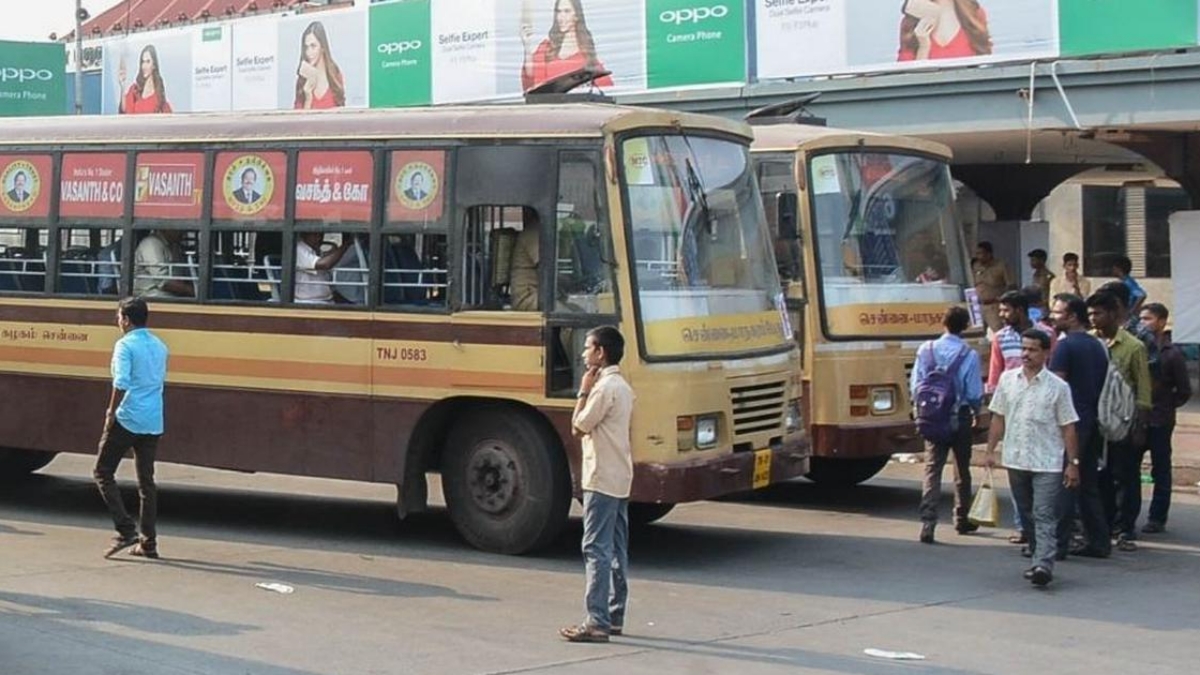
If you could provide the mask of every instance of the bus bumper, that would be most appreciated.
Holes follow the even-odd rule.
[[[659,503],[678,503],[708,499],[729,494],[748,491],[808,474],[811,447],[806,435],[796,434],[768,449],[752,452],[740,452],[713,458],[702,457],[679,463],[636,463],[630,500],[636,502]],[[767,464],[769,456],[769,475],[763,472]]]
[[[813,453],[814,457],[841,459],[865,459],[898,453],[920,453],[924,451],[924,443],[912,421],[899,423],[888,423],[871,426],[840,427],[835,425],[813,425],[811,432],[813,443]],[[985,443],[991,414],[985,411],[978,416],[973,433],[973,443]]]

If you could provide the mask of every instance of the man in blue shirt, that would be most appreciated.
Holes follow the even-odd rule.
[[[104,430],[100,440],[98,457],[94,470],[94,478],[113,519],[118,534],[105,554],[106,558],[134,545],[133,554],[150,558],[158,558],[156,539],[156,486],[154,480],[154,465],[157,443],[163,431],[163,391],[167,368],[168,350],[164,343],[146,328],[150,311],[142,298],[126,298],[120,302],[117,312],[117,324],[124,334],[115,344],[111,365],[113,389],[105,416]],[[139,490],[141,540],[138,539],[138,528],[126,509],[115,481],[115,472],[128,449],[133,449]]]
[[[1128,288],[1129,294],[1128,301],[1124,303],[1128,314],[1128,318],[1125,328],[1131,333],[1135,333],[1140,323],[1140,310],[1148,294],[1132,276],[1132,264],[1130,258],[1122,255],[1114,258],[1112,268],[1112,274]]]
[[[967,519],[971,501],[971,484],[970,467],[973,421],[982,404],[983,386],[978,354],[960,336],[970,323],[970,315],[964,307],[952,306],[946,310],[943,321],[945,333],[935,340],[924,343],[918,350],[910,381],[910,395],[915,401],[917,388],[926,375],[926,355],[932,348],[935,367],[948,370],[962,354],[955,374],[955,381],[957,424],[953,438],[949,443],[935,443],[926,441],[924,483],[919,511],[922,524],[919,541],[933,544],[938,515],[942,473],[949,454],[953,452],[955,473],[955,529],[960,534],[967,534],[979,528]]]

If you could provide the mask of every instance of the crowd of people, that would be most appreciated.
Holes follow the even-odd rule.
[[[1114,551],[1136,552],[1138,535],[1162,533],[1167,525],[1171,493],[1171,440],[1178,410],[1192,395],[1184,355],[1171,341],[1168,310],[1162,303],[1146,302],[1147,294],[1132,276],[1130,259],[1121,256],[1112,262],[1113,279],[1092,292],[1089,280],[1080,275],[1078,254],[1065,253],[1061,277],[1046,268],[1047,253],[1039,248],[1028,253],[1035,283],[1018,291],[1006,266],[994,256],[989,242],[980,242],[974,264],[976,287],[991,340],[987,366],[961,336],[971,321],[967,310],[951,306],[944,315],[944,335],[919,347],[910,384],[919,429],[926,440],[925,480],[920,508],[920,542],[934,543],[942,469],[950,456],[955,457],[955,530],[968,535],[979,527],[968,518],[972,497],[970,467],[972,432],[985,404],[991,413],[985,464],[1007,468],[1015,532],[1009,538],[1031,561],[1024,574],[1035,586],[1046,586],[1053,578],[1055,562],[1071,556],[1106,558]],[[1144,526],[1137,528],[1142,509],[1141,466],[1149,452],[1154,489]]]

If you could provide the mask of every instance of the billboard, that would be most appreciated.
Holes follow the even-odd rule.
[[[63,46],[57,43],[31,43],[0,41],[0,116],[58,115],[67,113],[65,67],[65,54]]]
[[[284,18],[277,20],[277,109],[326,109],[346,107],[367,107],[367,97],[367,11],[352,10],[337,12],[331,11]]]
[[[103,114],[164,114],[193,111],[193,29],[181,28],[147,33],[136,33],[128,37],[112,40],[103,48],[104,74],[102,108]]]
[[[1197,44],[1197,0],[1138,0],[1135,4],[1124,0],[1059,0],[1060,50],[1062,55],[1067,56],[1142,51],[1193,46]]]

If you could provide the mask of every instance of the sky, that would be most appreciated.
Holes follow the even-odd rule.
[[[76,0],[0,0],[0,4],[8,9],[10,5],[21,5],[20,11],[5,11],[3,20],[0,24],[0,40],[25,41],[46,41],[51,31],[64,35],[74,29],[74,11]],[[121,0],[83,0],[83,5],[93,17],[117,4]]]

